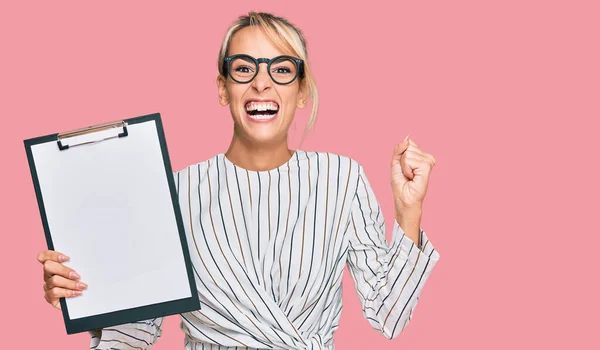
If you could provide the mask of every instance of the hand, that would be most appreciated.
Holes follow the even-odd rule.
[[[82,294],[82,290],[88,288],[86,284],[79,281],[80,276],[72,269],[63,265],[62,262],[69,260],[69,257],[62,253],[50,250],[39,252],[37,259],[43,265],[44,275],[44,283],[43,288],[45,293],[44,296],[47,302],[57,309],[61,310],[60,298],[67,297],[74,297]]]
[[[432,155],[423,151],[407,136],[405,140],[395,146],[391,164],[391,183],[393,191],[397,215],[398,216],[407,211],[421,212],[423,200],[426,194],[430,173],[435,164],[435,160]]]

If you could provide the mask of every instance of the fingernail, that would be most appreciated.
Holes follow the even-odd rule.
[[[69,275],[70,279],[71,278],[79,279],[80,277],[80,275],[73,271],[71,271]]]
[[[78,296],[82,294],[82,292],[80,291],[73,291],[73,295],[76,296]]]
[[[70,257],[63,255],[59,255],[59,260],[60,262],[65,261],[70,259]]]
[[[404,140],[405,142],[409,137],[409,135],[407,135]]]
[[[89,286],[87,284],[82,282],[78,282],[77,284],[77,288],[80,289],[85,289]]]

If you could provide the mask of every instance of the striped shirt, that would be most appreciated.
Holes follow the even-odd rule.
[[[296,150],[286,163],[274,169],[262,171],[250,171],[237,166],[222,153],[174,173],[182,216],[201,305],[200,310],[181,314],[181,328],[185,334],[185,349],[334,349],[333,339],[342,309],[342,275],[347,262],[366,319],[374,329],[390,339],[395,338],[407,326],[417,305],[420,293],[440,256],[423,230],[419,234],[420,248],[406,235],[395,220],[390,244],[386,241],[384,217],[362,166],[352,158],[325,152]],[[92,333],[91,349],[148,349],[162,334],[162,317],[108,328]]]

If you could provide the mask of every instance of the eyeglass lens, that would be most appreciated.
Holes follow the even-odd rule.
[[[292,81],[296,76],[298,69],[295,61],[289,58],[280,58],[272,62],[270,68],[270,74],[275,83],[286,84]],[[254,61],[248,57],[240,56],[231,61],[230,72],[233,79],[241,83],[246,83],[251,81],[255,76],[259,69]]]

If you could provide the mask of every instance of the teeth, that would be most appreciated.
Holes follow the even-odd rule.
[[[249,115],[250,118],[258,120],[263,120],[270,119],[274,118],[275,115]]]
[[[262,103],[254,102],[249,102],[246,106],[246,110],[249,111],[260,111],[273,110],[277,111],[279,106],[275,103],[271,102]]]

